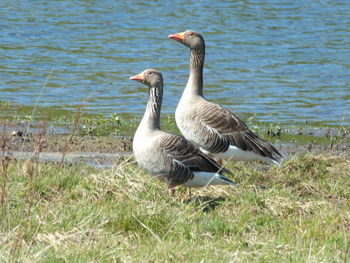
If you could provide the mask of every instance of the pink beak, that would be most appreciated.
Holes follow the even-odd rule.
[[[183,33],[172,34],[167,37],[170,38],[182,43],[184,42],[184,36],[185,32],[181,32]]]
[[[131,80],[139,81],[140,82],[144,81],[144,78],[141,73],[136,75],[135,75],[129,78]]]

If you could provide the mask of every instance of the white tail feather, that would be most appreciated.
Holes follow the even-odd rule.
[[[261,161],[274,164],[280,166],[281,164],[275,160],[272,159],[267,157],[262,156],[251,151],[246,151],[240,149],[240,148],[231,145],[226,152],[211,154],[216,160],[230,160],[237,161]],[[202,151],[206,154],[210,154],[210,153],[205,150],[201,148]]]
[[[222,175],[217,173],[203,172],[194,172],[194,177],[183,185],[187,187],[202,187],[210,185],[232,185],[234,184],[231,180],[226,177]]]

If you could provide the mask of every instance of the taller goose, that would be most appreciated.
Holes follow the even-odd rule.
[[[143,168],[161,180],[165,181],[169,187],[169,194],[172,195],[176,186],[182,185],[188,187],[200,187],[210,185],[231,185],[234,183],[223,175],[221,167],[212,159],[200,151],[198,147],[181,136],[165,132],[160,129],[160,113],[162,101],[163,87],[163,80],[160,72],[153,69],[148,69],[137,75],[130,77],[131,80],[139,81],[149,87],[149,96],[148,101],[144,115],[135,133],[133,143],[133,151],[136,159],[140,167]]]
[[[212,156],[217,160],[241,160],[245,161],[256,160],[279,165],[281,164],[283,157],[273,145],[263,140],[248,128],[244,122],[232,112],[220,105],[206,100],[203,96],[203,70],[205,55],[205,42],[203,37],[198,33],[192,30],[188,30],[184,32],[170,35],[168,37],[181,43],[190,48],[190,65],[189,78],[175,113],[176,122],[180,130],[185,138],[195,143],[201,147],[202,151]]]

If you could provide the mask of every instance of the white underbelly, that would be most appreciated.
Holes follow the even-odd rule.
[[[211,153],[201,148],[201,149],[204,153],[212,155],[216,160],[223,160],[232,161],[230,160],[237,161],[260,161],[272,163],[276,163],[274,161],[267,157],[262,156],[253,152],[254,151],[245,151],[241,149],[236,146],[230,145],[227,151],[219,153]]]

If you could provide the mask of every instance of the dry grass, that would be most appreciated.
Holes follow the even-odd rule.
[[[0,262],[7,262],[343,262],[350,262],[349,248],[350,236],[350,161],[341,158],[305,155],[291,160],[282,167],[268,170],[257,170],[251,165],[236,164],[232,168],[236,173],[235,181],[242,183],[237,187],[212,187],[190,190],[180,188],[173,199],[168,197],[165,186],[137,168],[132,159],[121,161],[109,170],[101,170],[90,167],[35,163],[32,167],[23,168],[23,163],[11,160],[6,169],[6,176],[1,176],[1,185],[6,185],[2,206],[0,244]]]

